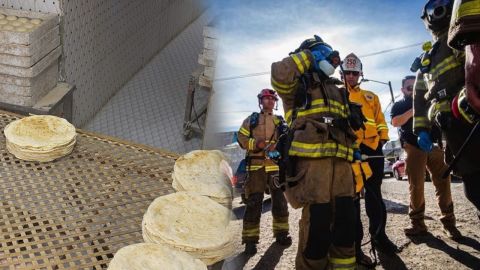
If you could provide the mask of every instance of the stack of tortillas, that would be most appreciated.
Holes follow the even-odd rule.
[[[148,243],[141,243],[137,244],[134,244],[120,249],[115,255],[108,267],[108,270],[157,270],[161,269],[188,270],[207,270],[206,266],[201,260],[196,259],[184,252],[172,249],[168,247],[160,245]]]
[[[174,171],[172,175],[173,181],[172,186],[177,191],[186,191],[193,192],[206,196],[228,208],[230,208],[232,203],[232,188],[226,172],[224,168],[230,168],[222,152],[217,150],[195,150],[178,158],[174,166]]]
[[[36,115],[27,117],[11,122],[5,127],[4,132],[6,139],[7,150],[19,159],[30,161],[48,162],[59,158],[69,154],[73,151],[74,146],[76,142],[76,132],[75,127],[66,120],[55,116],[45,115]]]
[[[224,259],[232,255],[234,251],[232,237],[233,230],[229,229],[229,224],[231,217],[231,211],[223,206],[205,196],[190,192],[178,192],[157,198],[149,207],[143,219],[142,226],[142,233],[145,242],[163,244],[188,253],[194,257],[200,259],[207,265],[211,265]]]

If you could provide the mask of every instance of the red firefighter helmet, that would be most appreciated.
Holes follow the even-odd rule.
[[[259,94],[257,96],[260,103],[262,99],[262,98],[268,96],[274,97],[275,101],[278,101],[278,96],[276,92],[274,90],[270,89],[262,89]]]

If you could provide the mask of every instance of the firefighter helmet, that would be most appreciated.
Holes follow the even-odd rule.
[[[342,62],[341,68],[342,66],[342,71],[350,71],[359,72],[360,75],[363,71],[363,66],[361,60],[353,53],[348,54]]]
[[[442,30],[448,28],[450,22],[453,6],[453,0],[428,0],[423,9],[421,18],[424,22],[427,28],[432,31],[437,32]]]
[[[260,91],[260,92],[257,96],[260,104],[263,97],[270,96],[274,98],[276,102],[277,100],[278,102],[278,98],[277,94],[274,90],[270,89],[264,89]]]

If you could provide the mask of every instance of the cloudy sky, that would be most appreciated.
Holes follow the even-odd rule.
[[[244,0],[240,1],[215,1],[214,8],[218,14],[217,23],[220,33],[220,42],[216,73],[217,80],[214,84],[215,94],[211,100],[212,104],[209,114],[214,121],[219,121],[219,131],[230,131],[237,130],[243,119],[253,111],[258,111],[256,95],[262,88],[271,87],[269,74],[227,80],[223,79],[247,74],[269,72],[271,63],[282,59],[299,46],[302,41],[316,34],[320,36],[335,49],[339,51],[342,58],[351,52],[361,56],[381,51],[427,41],[430,37],[419,17],[425,1],[390,1],[360,0],[356,1],[332,0],[307,0],[287,1],[283,0],[265,1]],[[421,45],[409,48],[362,58],[365,78],[386,82],[392,81],[395,96],[399,95],[402,76],[413,74],[408,70],[415,57],[421,53]],[[391,100],[388,86],[370,82],[364,82],[362,88],[374,91],[380,98],[384,109]],[[391,137],[397,138],[396,130],[391,129]]]

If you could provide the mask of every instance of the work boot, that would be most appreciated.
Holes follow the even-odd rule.
[[[448,237],[453,240],[459,240],[463,239],[463,236],[459,230],[454,226],[444,226],[443,231],[447,236]]]
[[[375,269],[376,264],[373,262],[371,258],[362,252],[357,252],[356,257],[357,268],[360,269],[362,269],[361,268],[357,266],[362,266],[363,268],[370,269]]]
[[[395,253],[399,252],[399,250],[397,246],[385,235],[383,236],[377,237],[373,239],[374,245],[376,250],[387,254]]]
[[[404,232],[406,236],[416,236],[425,235],[428,231],[428,230],[423,220],[420,221],[416,220],[412,220],[412,224],[408,227],[404,229]]]
[[[417,226],[413,225],[411,225],[411,226],[404,229],[404,231],[405,235],[410,236],[418,236],[427,234],[428,231],[426,227]]]
[[[292,240],[290,236],[287,234],[280,234],[276,236],[276,243],[277,243],[282,246],[290,246],[292,244]]]
[[[245,248],[244,253],[247,255],[251,256],[257,253],[257,250],[256,243],[252,242],[248,242],[245,244]]]

